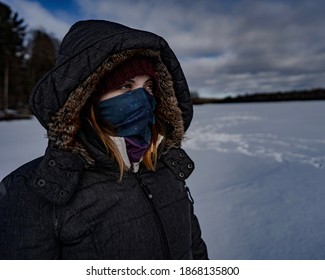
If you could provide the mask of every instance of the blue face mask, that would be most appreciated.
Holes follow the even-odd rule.
[[[154,97],[143,88],[139,88],[134,90],[111,98],[100,102],[98,105],[99,116],[104,120],[110,123],[114,128],[117,136],[123,137],[142,146],[148,146],[151,141],[151,130],[152,126],[155,122],[154,112],[156,104]]]

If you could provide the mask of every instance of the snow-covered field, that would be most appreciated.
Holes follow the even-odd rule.
[[[325,101],[306,102],[263,103],[210,105],[195,106],[195,115],[183,146],[196,163],[196,170],[187,182],[195,201],[195,209],[200,221],[204,239],[207,243],[210,259],[325,259],[325,124]],[[0,178],[27,161],[43,154],[47,143],[44,130],[35,119],[27,121],[0,122]]]

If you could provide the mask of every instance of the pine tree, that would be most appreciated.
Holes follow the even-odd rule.
[[[0,109],[6,110],[12,105],[17,103],[22,93],[22,87],[18,86],[22,84],[22,69],[24,54],[24,41],[26,26],[23,19],[19,19],[17,13],[12,13],[11,9],[6,5],[0,2]]]
[[[57,49],[59,44],[56,39],[52,37],[43,30],[35,30],[31,33],[33,34],[28,46],[30,54],[30,56],[27,62],[27,76],[29,91],[41,77],[54,66],[57,53]]]

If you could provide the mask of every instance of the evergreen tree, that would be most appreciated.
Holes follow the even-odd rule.
[[[29,48],[30,56],[27,62],[27,78],[29,90],[30,91],[37,81],[48,71],[54,66],[57,53],[57,47],[59,44],[56,39],[47,34],[45,31],[39,30],[34,30],[32,33],[32,38],[29,44]]]
[[[7,109],[17,104],[20,100],[23,93],[22,67],[24,56],[24,41],[26,26],[23,19],[19,19],[17,13],[12,13],[11,9],[6,5],[0,2],[0,109]]]

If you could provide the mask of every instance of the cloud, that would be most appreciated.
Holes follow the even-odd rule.
[[[18,0],[11,0],[8,4],[14,12],[18,12],[19,17],[24,19],[25,23],[27,23],[29,29],[43,29],[53,35],[58,39],[62,39],[64,35],[70,27],[71,23],[62,18],[65,13],[65,12],[56,11],[62,17],[58,18],[55,13],[52,12],[45,9],[40,3],[36,1]]]
[[[102,0],[79,0],[78,2],[84,11],[91,11],[90,16],[102,17],[108,15],[114,19],[129,25],[150,30],[164,36],[179,57],[189,81],[191,88],[211,95],[218,94],[236,94],[260,91],[287,90],[317,86],[324,86],[325,39],[322,29],[325,25],[325,21],[321,11],[325,6],[321,1],[263,1],[234,1],[232,5],[222,5],[220,1],[192,1],[180,2],[164,1],[149,7],[144,1],[135,1],[134,5],[127,1],[120,1],[112,3]],[[98,9],[90,9],[91,5],[95,5]]]
[[[160,1],[128,0],[111,1],[103,0],[74,0],[76,8],[74,13],[63,10],[49,11],[38,3],[26,0],[12,0],[12,6],[32,27],[41,25],[50,30],[61,39],[73,22],[77,20],[90,18],[112,20],[137,28],[144,29],[159,34],[166,39],[178,57],[188,80],[191,90],[197,90],[202,95],[231,95],[252,92],[286,90],[325,86],[325,34],[323,30],[325,23],[323,12],[325,8],[325,2],[320,0],[311,1],[297,0],[263,0],[259,1],[245,0],[222,1],[218,0],[204,0],[200,1],[188,0],[173,1],[169,0]]]
[[[272,1],[266,2],[260,1],[254,5],[244,6],[249,1],[244,1],[237,5],[237,10],[223,16],[223,25],[215,23],[214,28],[210,29],[209,34],[214,38],[215,52],[205,58],[203,49],[200,55],[193,55],[191,59],[183,63],[185,70],[189,77],[190,85],[210,95],[219,94],[223,95],[232,94],[241,94],[249,92],[254,92],[299,89],[321,86],[325,86],[325,40],[322,29],[325,24],[324,16],[317,12],[325,6],[317,3],[303,5],[297,0],[297,7],[290,6],[286,2]],[[224,47],[218,41],[224,42]]]

